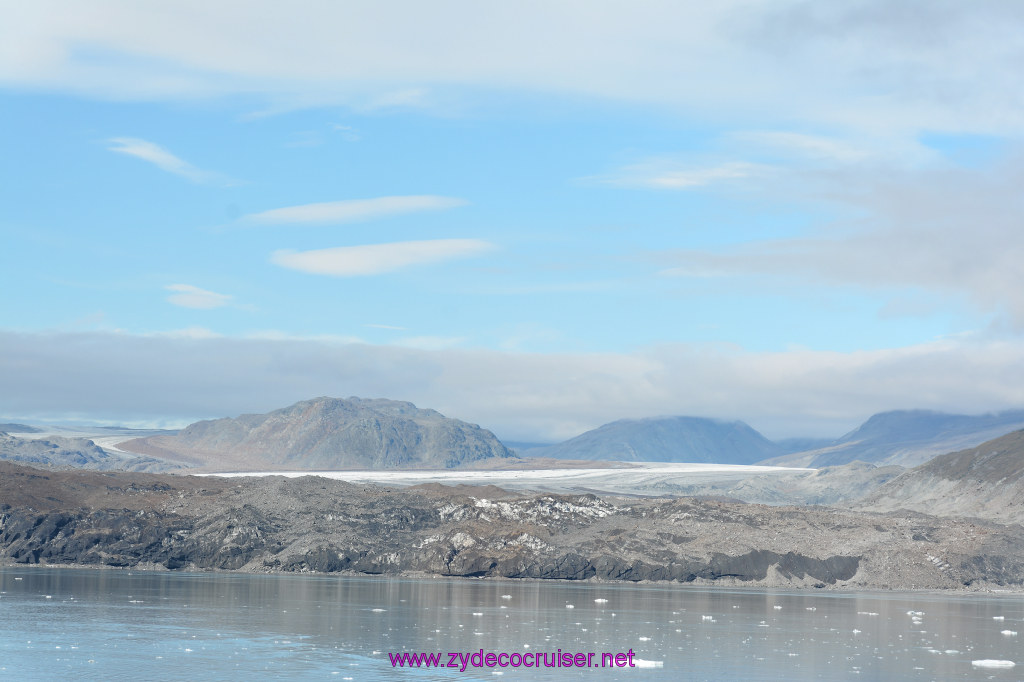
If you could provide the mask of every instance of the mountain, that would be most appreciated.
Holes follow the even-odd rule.
[[[1012,431],[1024,428],[1024,410],[1011,411],[974,416],[949,414],[923,410],[903,410],[886,412],[874,415],[859,427],[824,447],[774,458],[765,463],[777,465],[819,467],[847,464],[856,460],[886,465],[913,467],[939,455],[975,446]]]
[[[936,515],[974,516],[996,520],[1001,522],[1024,523],[1024,430],[1014,432],[975,447],[937,457],[893,479],[859,502],[856,507],[876,511],[908,509]]]
[[[555,445],[527,450],[523,454],[532,457],[548,457],[561,459],[748,464],[783,454],[784,450],[741,421],[725,421],[705,418],[677,416],[621,420],[607,424],[564,442]]]
[[[9,434],[12,433],[40,433],[41,429],[28,425],[17,423],[0,423],[0,432]]]
[[[131,451],[181,460],[209,468],[249,471],[266,470],[304,470],[416,468],[450,468],[490,458],[515,456],[492,433],[477,426],[446,417],[433,410],[416,408],[412,403],[381,399],[339,399],[320,397],[265,414],[253,414],[194,423],[174,435],[137,439],[118,446]]]
[[[37,468],[52,469],[83,469],[101,471],[166,471],[181,467],[150,457],[130,456],[121,456],[106,451],[92,440],[81,438],[49,437],[45,439],[31,439],[21,438],[0,432],[0,459],[20,463]]]

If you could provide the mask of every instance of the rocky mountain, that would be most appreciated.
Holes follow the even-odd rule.
[[[559,444],[523,451],[524,456],[580,460],[592,460],[719,463],[726,464],[749,464],[782,454],[784,450],[741,421],[726,421],[704,418],[678,416],[641,419],[626,419],[610,423]]]
[[[320,397],[265,414],[253,414],[194,423],[176,434],[133,440],[118,446],[131,451],[183,461],[213,469],[246,471],[269,470],[311,470],[413,468],[450,468],[492,458],[515,457],[492,433],[477,426],[446,417],[433,410],[416,408],[412,403],[381,399],[339,399]]]
[[[622,499],[587,495],[517,494],[490,487],[432,485],[390,489],[313,477],[225,478],[123,473],[45,472],[0,462],[0,561],[27,564],[45,563],[170,569],[309,572],[557,579],[651,580],[730,585],[838,588],[951,589],[1023,586],[1024,548],[1019,541],[1020,530],[982,521],[953,521],[914,513],[870,514],[832,509],[776,507],[691,499]]]
[[[14,433],[40,433],[42,429],[28,425],[17,423],[0,423],[0,432],[9,434]]]
[[[966,448],[970,448],[1015,430],[1024,429],[1024,411],[1020,410],[974,416],[949,414],[923,410],[888,411],[874,415],[859,427],[828,445],[807,451],[773,458],[764,463],[788,466],[805,466],[814,468],[846,464],[856,460],[881,464],[913,467],[939,455]]]
[[[101,471],[168,471],[181,466],[144,456],[123,456],[108,452],[91,440],[83,438],[70,438],[51,436],[44,439],[26,439],[0,432],[0,460],[16,462],[39,468],[52,469],[83,469]]]
[[[895,478],[858,503],[859,508],[885,511],[900,509],[909,509],[931,514],[988,518],[1008,522],[1024,524],[1024,431],[1016,431],[975,447],[937,457]]]

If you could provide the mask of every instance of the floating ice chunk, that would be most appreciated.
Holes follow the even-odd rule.
[[[604,603],[608,603],[608,600],[603,598],[597,598],[593,600],[596,603],[602,604]]]
[[[925,612],[921,611],[916,611],[910,610],[912,611],[907,611],[906,614],[912,616],[921,616],[925,615]]]
[[[805,610],[810,611],[816,611],[816,607],[805,607]]]
[[[478,617],[483,615],[483,613],[481,612],[474,612],[473,611],[472,616]]]
[[[641,636],[640,638],[639,636],[639,641],[650,641],[651,639],[652,638],[648,637]]]
[[[565,607],[567,609],[573,609],[575,608],[573,604],[566,604]]]
[[[654,661],[636,658],[635,657],[634,662],[635,667],[644,668],[661,668],[665,665],[663,661]]]
[[[775,605],[774,604],[773,609],[777,610],[781,610],[782,608],[782,606],[780,605]]]
[[[370,611],[377,613],[386,612],[386,609],[380,608],[374,608]]]
[[[956,654],[960,653],[959,650],[953,649],[949,649],[945,650],[946,655],[947,654]]]
[[[1002,634],[1006,636],[1017,636],[1017,631],[1010,630],[1006,629],[1008,630],[1002,630],[1001,633]]]
[[[513,598],[512,597],[511,595],[501,595],[501,599],[509,600]]]
[[[1008,660],[988,659],[972,660],[972,666],[986,668],[1011,668],[1015,667],[1016,663]]]
[[[1005,617],[1003,616],[993,616],[993,620],[997,621],[1001,621],[1005,620]]]
[[[854,634],[858,634],[862,632],[861,630],[857,629],[853,629],[852,632]]]

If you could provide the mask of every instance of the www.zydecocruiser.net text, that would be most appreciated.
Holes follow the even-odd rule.
[[[454,668],[464,672],[469,668],[500,668],[511,667],[537,668],[541,667],[580,668],[593,668],[636,667],[633,650],[615,653],[607,652],[564,652],[560,649],[555,652],[491,652],[485,653],[482,649],[475,652],[387,653],[393,668],[405,667],[434,668]]]

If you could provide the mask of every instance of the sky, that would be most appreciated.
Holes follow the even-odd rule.
[[[0,418],[177,427],[198,419],[267,411],[320,395],[404,399],[490,429],[503,439],[552,443],[620,418],[685,415],[744,420],[770,438],[841,435],[880,410],[925,409],[971,414],[1024,407],[1024,4],[1000,1],[886,0],[559,1],[506,3],[361,1],[3,2],[0,34]]]

